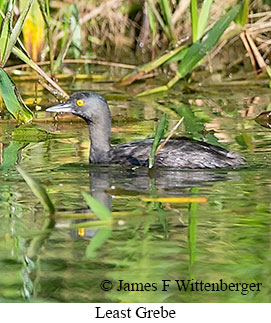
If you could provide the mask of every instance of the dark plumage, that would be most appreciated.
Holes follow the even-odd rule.
[[[92,92],[79,92],[72,95],[64,104],[60,104],[49,108],[45,111],[52,112],[69,112],[82,118],[87,122],[90,133],[91,146],[89,159],[91,163],[148,166],[148,160],[152,146],[153,139],[149,139],[125,143],[113,146],[110,145],[111,122],[111,115],[106,100],[99,94]],[[244,162],[243,158],[235,153],[226,150],[220,147],[182,137],[176,140],[169,140],[156,156],[154,165],[164,167],[191,168],[189,169],[206,168],[215,168],[236,167],[242,165]]]

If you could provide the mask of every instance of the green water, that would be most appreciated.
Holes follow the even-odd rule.
[[[270,252],[271,235],[270,202],[271,181],[270,176],[271,133],[268,129],[262,128],[252,120],[259,113],[267,109],[270,99],[270,90],[259,86],[219,86],[192,88],[183,94],[178,87],[167,95],[138,100],[134,97],[133,88],[128,92],[113,87],[111,83],[95,84],[84,82],[74,84],[72,90],[91,89],[107,96],[113,116],[112,143],[150,137],[154,135],[158,119],[166,112],[169,119],[168,130],[184,115],[185,122],[178,131],[177,135],[187,134],[197,138],[206,137],[213,141],[214,135],[230,149],[238,152],[247,158],[247,165],[241,169],[229,170],[184,171],[167,169],[148,171],[142,168],[106,167],[88,166],[89,143],[86,123],[69,118],[56,121],[44,109],[52,98],[44,93],[39,93],[42,109],[37,114],[38,122],[32,126],[55,132],[69,134],[68,138],[62,138],[24,144],[18,155],[18,164],[47,190],[57,209],[56,217],[52,220],[14,167],[6,167],[0,171],[0,219],[0,293],[1,301],[32,302],[270,302],[271,281],[270,276],[271,261]],[[176,280],[190,280],[194,282],[215,283],[262,283],[259,291],[250,291],[244,295],[240,291],[179,291]],[[87,219],[89,211],[81,191],[89,192],[113,211],[115,222],[111,225],[100,226],[98,221],[94,222]],[[5,163],[5,152],[11,141],[11,137],[15,124],[1,120],[0,129],[2,159]],[[162,203],[145,200],[159,197],[201,197],[207,199],[207,203],[168,201]],[[141,283],[137,290],[117,290],[121,279],[125,283]],[[28,84],[28,90],[22,91],[26,99],[34,96],[34,84]],[[111,280],[113,288],[109,291],[102,290],[100,285],[103,280]],[[169,280],[168,285],[163,292],[163,280]]]

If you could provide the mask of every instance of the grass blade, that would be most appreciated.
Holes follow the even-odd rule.
[[[186,75],[193,70],[193,69],[201,60],[217,43],[219,39],[229,25],[239,12],[240,6],[236,6],[236,7],[232,9],[218,21],[215,24],[206,34],[203,38],[192,45],[189,49],[186,55],[179,65],[178,71],[180,78],[184,77]]]
[[[154,164],[154,158],[160,142],[164,134],[166,123],[166,114],[163,114],[163,115],[160,121],[156,130],[156,133],[152,147],[151,153],[149,157],[149,168],[152,168]]]
[[[3,22],[2,26],[1,30],[2,29],[0,37],[0,61],[2,67],[3,65],[3,59],[5,55],[7,45],[9,37],[11,22],[12,13],[13,7],[13,2],[15,1],[10,0],[8,5],[8,9]]]
[[[163,16],[169,31],[170,39],[173,43],[174,45],[176,41],[173,27],[172,20],[172,11],[171,6],[169,0],[159,0],[160,5]]]
[[[0,92],[3,98],[5,104],[8,110],[14,117],[18,122],[26,123],[32,120],[33,116],[32,112],[27,108],[20,97],[19,93],[17,90],[15,85],[9,75],[1,68],[0,69]]]
[[[250,2],[252,1],[248,0],[243,0],[242,6],[239,13],[236,18],[235,21],[235,22],[243,27],[248,21],[249,10]]]
[[[40,8],[41,13],[43,17],[44,22],[46,27],[46,31],[47,31],[46,35],[48,42],[49,53],[50,67],[51,74],[53,74],[53,67],[54,61],[53,63],[54,57],[53,50],[52,33],[51,20],[50,13],[49,0],[37,0]]]
[[[94,198],[90,195],[85,192],[82,192],[82,194],[88,205],[98,218],[102,220],[108,220],[112,219],[112,215],[111,211],[107,208],[100,202]]]
[[[193,42],[196,42],[197,40],[198,21],[197,4],[197,0],[191,0],[190,9],[191,13],[192,31],[192,36]]]
[[[196,40],[198,40],[201,38],[205,31],[208,21],[210,11],[213,0],[204,0],[203,4],[202,5],[201,12],[199,16],[197,30],[197,35]]]
[[[86,257],[89,258],[94,258],[96,255],[96,250],[102,246],[105,242],[111,235],[112,234],[112,230],[105,228],[101,228],[103,229],[99,229],[99,230],[91,240],[89,245],[87,246],[86,251]]]
[[[172,62],[181,61],[185,56],[186,55],[189,48],[190,47],[185,47],[183,48],[175,54],[164,63],[166,65],[172,63]]]
[[[119,81],[121,85],[127,85],[132,83],[136,80],[142,78],[143,75],[149,72],[167,62],[172,59],[180,53],[185,47],[186,46],[182,45],[154,60],[137,68],[136,70],[130,73],[125,76]]]
[[[57,58],[54,64],[53,71],[56,72],[63,62],[67,54],[71,44],[72,44],[72,49],[74,53],[74,57],[78,59],[80,57],[80,53],[82,48],[82,41],[81,28],[79,19],[78,14],[78,9],[76,5],[71,6],[71,12],[69,11],[66,12],[66,17],[65,22],[63,26],[63,30],[64,34],[62,39],[61,44],[60,50]]]
[[[17,166],[17,169],[18,171],[24,179],[30,188],[31,190],[39,200],[45,209],[47,209],[50,215],[53,215],[55,212],[55,208],[48,194],[44,188],[43,186],[42,186],[35,180],[26,173],[21,167]]]
[[[25,53],[15,46],[12,48],[12,52],[19,58],[23,61],[29,66],[33,69],[39,74],[50,84],[51,84],[58,93],[58,95],[64,97],[62,98],[67,98],[69,97],[67,93],[55,82],[34,62],[32,61],[30,57],[25,54]],[[55,91],[53,91],[54,93],[52,94],[56,95]]]
[[[271,89],[271,70],[270,66],[267,65],[266,68],[267,73],[269,77],[269,86]]]
[[[152,11],[148,2],[147,3],[147,9],[148,19],[150,27],[152,34],[152,46],[156,45],[155,44],[155,40],[157,32],[156,24],[155,21]]]
[[[162,29],[166,36],[170,41],[171,37],[168,31],[168,29],[164,22],[162,18],[152,1],[153,0],[147,0],[147,2],[150,7],[153,14],[156,18]]]
[[[10,35],[2,61],[2,63],[3,67],[6,63],[12,51],[12,49],[16,43],[21,32],[27,15],[32,5],[33,1],[34,0],[29,0],[28,4],[25,7],[23,11],[19,17]]]
[[[178,71],[173,79],[168,82],[167,85],[145,91],[136,96],[142,96],[160,92],[162,91],[166,91],[176,84],[180,79],[184,77],[193,70],[202,59],[217,43],[219,39],[229,25],[236,16],[240,9],[240,5],[232,9],[218,21],[215,24],[202,38],[193,44],[192,44],[187,53],[183,59],[179,64]]]
[[[155,88],[144,91],[136,95],[136,97],[141,97],[143,96],[155,94],[166,91],[169,89],[167,85],[163,85],[165,86],[160,86]]]

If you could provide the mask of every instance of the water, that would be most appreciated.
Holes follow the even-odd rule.
[[[206,131],[215,130],[215,136],[230,149],[243,154],[247,159],[247,165],[238,170],[219,170],[185,171],[166,169],[149,171],[141,168],[107,167],[88,166],[89,145],[87,128],[84,123],[69,117],[56,122],[44,110],[50,97],[40,93],[42,110],[37,113],[37,122],[34,126],[51,131],[69,134],[68,138],[53,139],[42,142],[31,142],[22,149],[19,155],[19,165],[46,189],[57,209],[56,218],[50,219],[43,207],[14,167],[0,170],[0,215],[1,219],[0,262],[0,291],[1,301],[52,302],[270,302],[270,201],[271,182],[270,177],[270,131],[261,127],[252,120],[258,113],[265,110],[270,100],[269,90],[259,86],[212,86],[193,89],[182,93],[178,87],[166,95],[142,100],[135,99],[132,94],[113,87],[110,83],[104,84],[75,83],[72,89],[91,89],[107,95],[113,116],[112,143],[152,137],[158,120],[165,111],[169,117],[169,130],[185,114],[185,122],[176,134],[187,133],[196,137],[208,136],[209,140],[214,140],[213,133]],[[100,226],[99,221],[92,221],[82,191],[90,193],[113,211],[113,224]],[[179,290],[177,280],[186,282],[221,283],[243,283],[252,284],[252,290],[246,292],[246,285],[239,286],[239,290],[209,291],[207,286],[204,291]],[[2,121],[0,133],[2,156],[10,142],[14,124]],[[207,203],[181,201],[183,197],[199,197]],[[107,280],[113,283],[109,292],[102,290],[101,283]],[[29,88],[27,93],[21,90],[25,98],[33,96],[34,85],[28,84]],[[166,198],[162,203],[152,198]],[[121,283],[124,290],[117,291]],[[111,285],[105,282],[105,288]]]

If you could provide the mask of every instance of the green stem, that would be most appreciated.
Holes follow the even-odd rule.
[[[197,37],[198,23],[197,3],[197,0],[191,0],[191,9],[190,7],[191,13],[192,31],[192,33],[193,43],[197,41]]]

